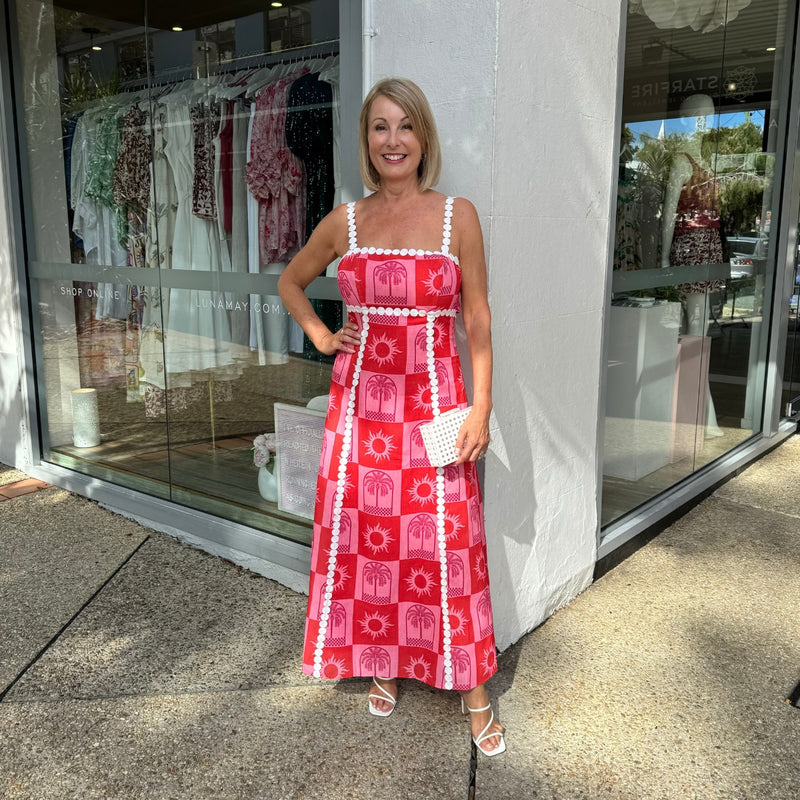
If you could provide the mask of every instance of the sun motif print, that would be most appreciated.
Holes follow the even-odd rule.
[[[461,367],[455,344],[454,321],[459,308],[461,277],[459,262],[449,252],[453,199],[446,199],[442,247],[439,251],[393,250],[358,246],[355,203],[348,204],[349,250],[338,266],[338,281],[350,320],[359,326],[361,342],[355,353],[339,353],[334,363],[317,488],[309,598],[303,664],[305,673],[321,678],[372,676],[412,678],[439,688],[466,690],[486,681],[497,669],[489,587],[482,502],[474,463],[438,468],[430,466],[418,428],[441,412],[468,405]]]

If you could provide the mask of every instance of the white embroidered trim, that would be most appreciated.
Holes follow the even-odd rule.
[[[434,319],[441,316],[450,316],[455,317],[458,313],[456,309],[439,309],[427,311],[423,309],[400,307],[353,306],[347,305],[346,307],[347,311],[364,315],[365,314],[396,316],[425,316]]]
[[[332,522],[331,543],[314,659],[313,675],[320,679],[323,660],[324,645],[330,613],[338,549],[347,465],[352,447],[352,432],[358,384],[370,327],[369,316],[426,316],[426,356],[431,392],[432,414],[436,416],[440,415],[438,382],[434,352],[436,318],[445,316],[454,317],[458,314],[455,309],[424,310],[413,308],[362,306],[348,306],[346,311],[362,315],[362,337],[358,348],[345,418],[345,428],[340,456]],[[448,690],[453,689],[453,676],[448,594],[448,576],[445,525],[445,487],[444,468],[439,466],[436,470],[436,522],[439,559],[440,563],[444,688]]]
[[[449,252],[452,227],[453,203],[455,198],[447,197],[445,205],[442,246],[440,250],[436,251],[410,248],[394,249],[370,247],[358,247],[357,242],[357,233],[355,219],[355,202],[348,202],[347,209],[349,244],[348,254],[353,253],[374,255],[419,256],[446,255],[455,263],[460,266],[459,259]]]

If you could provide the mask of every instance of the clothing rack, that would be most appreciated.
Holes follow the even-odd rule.
[[[251,68],[264,67],[280,63],[301,62],[310,58],[321,58],[339,54],[340,39],[333,39],[309,45],[287,48],[277,51],[267,51],[233,58],[219,63],[212,74],[225,74]],[[168,85],[197,78],[195,66],[182,66],[160,72],[151,79],[145,78],[120,83],[119,87],[120,93]]]

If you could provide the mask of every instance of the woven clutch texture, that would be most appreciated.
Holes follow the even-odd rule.
[[[471,406],[463,409],[453,409],[439,415],[433,420],[420,426],[419,430],[431,465],[437,467],[446,466],[456,460],[455,447],[456,438],[461,427],[471,410]]]

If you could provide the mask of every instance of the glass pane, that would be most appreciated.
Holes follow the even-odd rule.
[[[178,20],[173,5],[53,2],[16,3],[17,44],[28,178],[26,193],[31,277],[37,310],[38,361],[43,397],[44,458],[78,470],[306,542],[311,536],[305,509],[313,498],[319,447],[316,437],[330,382],[331,360],[317,353],[276,296],[278,276],[321,218],[342,198],[339,156],[339,2],[323,0],[272,7],[263,3],[239,4],[240,17],[230,19],[225,8],[184,8]],[[290,460],[276,489],[275,460],[276,405],[299,410],[276,439],[286,447],[299,429],[310,436],[310,453]],[[341,326],[342,312],[333,266],[309,289],[319,313],[333,329]],[[88,403],[97,435],[76,443],[75,430],[81,402]],[[253,463],[268,456],[267,473]]]
[[[744,8],[700,11],[690,20],[685,13],[668,14],[651,4],[629,3],[612,299],[609,312],[606,423],[602,522],[609,523],[718,457],[761,429],[768,313],[763,301],[774,272],[773,235],[776,230],[775,137],[782,99],[777,92],[790,4],[783,0],[757,0]]]
[[[786,416],[791,416],[800,410],[800,339],[800,326],[798,322],[798,304],[800,300],[800,240],[796,237],[793,248],[794,268],[794,278],[792,292],[789,303],[789,309],[786,351],[783,376],[782,413]]]

